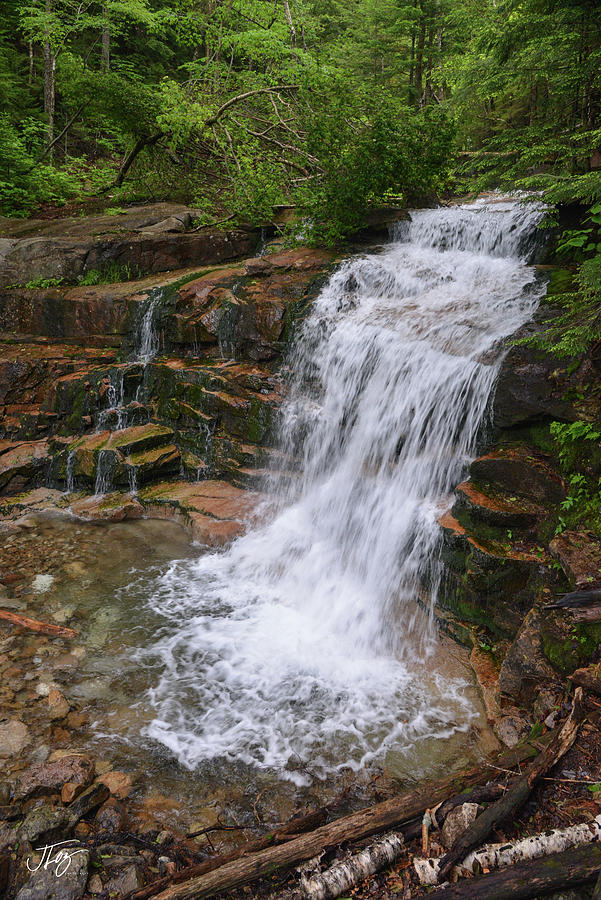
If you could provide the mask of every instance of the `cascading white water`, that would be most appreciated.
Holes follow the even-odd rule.
[[[157,353],[159,348],[159,337],[157,332],[155,319],[159,305],[162,289],[159,288],[151,293],[145,305],[143,313],[141,317],[138,329],[136,355],[136,360],[146,366],[153,360]]]
[[[431,655],[437,641],[429,619],[415,603],[420,584],[427,579],[434,595],[437,589],[440,531],[436,520],[473,454],[503,353],[503,340],[531,316],[544,289],[523,257],[541,213],[538,208],[509,201],[414,212],[399,239],[379,253],[348,260],[335,273],[300,330],[290,362],[292,385],[282,418],[283,449],[301,460],[298,479],[276,478],[277,512],[226,551],[175,564],[158,581],[150,604],[166,623],[152,648],[140,653],[139,660],[158,668],[149,698],[157,714],[146,733],[172,750],[185,766],[219,758],[291,770],[299,759],[319,777],[347,765],[356,769],[393,747],[401,750],[427,738],[445,738],[468,727],[475,713],[462,681],[440,675]]]

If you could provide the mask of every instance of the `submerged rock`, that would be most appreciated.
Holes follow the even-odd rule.
[[[18,756],[21,752],[31,741],[31,737],[28,728],[23,722],[18,719],[10,719],[8,720],[0,721],[0,758],[9,758]]]

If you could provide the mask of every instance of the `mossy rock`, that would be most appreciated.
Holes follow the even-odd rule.
[[[569,675],[578,668],[588,665],[592,661],[601,641],[601,623],[575,623],[569,611],[558,610],[548,612],[541,621],[541,636],[543,652],[546,658],[556,670],[564,674]]]

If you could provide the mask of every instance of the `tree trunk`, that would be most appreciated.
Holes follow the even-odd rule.
[[[418,109],[422,106],[423,88],[424,53],[426,37],[426,25],[423,7],[423,3],[420,3],[421,15],[417,45],[415,68],[415,105]]]
[[[55,104],[55,80],[56,58],[50,40],[49,35],[47,31],[43,46],[44,66],[44,111],[47,117],[48,126],[47,131],[48,144],[53,146],[54,134]],[[49,15],[53,10],[53,0],[46,0],[46,11]],[[53,148],[49,154],[51,163],[53,160]]]
[[[102,28],[101,43],[101,66],[104,72],[108,72],[110,69],[110,45],[111,41],[110,36],[110,31],[108,23],[106,21]],[[107,10],[104,6],[103,11],[105,18],[107,17]]]
[[[601,869],[601,845],[594,844],[584,846],[537,860],[525,862],[495,873],[489,874],[458,884],[448,886],[441,895],[446,900],[523,900],[569,889],[594,881]]]
[[[293,21],[289,4],[288,0],[283,0],[284,5],[284,9],[285,15],[289,30],[292,47],[296,49],[297,39],[296,30]]]

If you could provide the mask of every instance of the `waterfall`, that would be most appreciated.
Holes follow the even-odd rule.
[[[116,463],[116,455],[114,451],[102,449],[98,453],[96,467],[95,495],[102,496],[108,493],[112,490]]]
[[[66,464],[66,493],[72,493],[75,489],[75,476],[76,454],[73,450],[68,452]]]
[[[192,767],[210,758],[278,768],[297,782],[307,778],[294,769],[298,760],[320,777],[346,766],[357,770],[371,760],[381,760],[390,748],[403,753],[427,739],[443,739],[468,728],[476,713],[462,679],[445,675],[434,627],[415,601],[422,584],[427,583],[434,603],[440,576],[438,519],[474,453],[508,337],[530,318],[544,290],[526,259],[543,212],[534,205],[504,200],[414,212],[395,240],[382,251],[349,259],[337,269],[299,330],[289,364],[292,382],[281,420],[282,450],[300,460],[299,479],[276,479],[276,510],[265,523],[234,543],[228,551],[174,564],[155,584],[151,604],[166,626],[151,648],[140,652],[139,659],[159,670],[149,697],[156,717],[145,733],[171,750],[183,764]]]
[[[160,300],[163,289],[157,289],[152,291],[142,310],[141,316],[137,332],[137,346],[135,352],[136,360],[146,366],[153,360],[157,353],[159,348],[159,337],[156,327],[156,314],[160,306]]]

